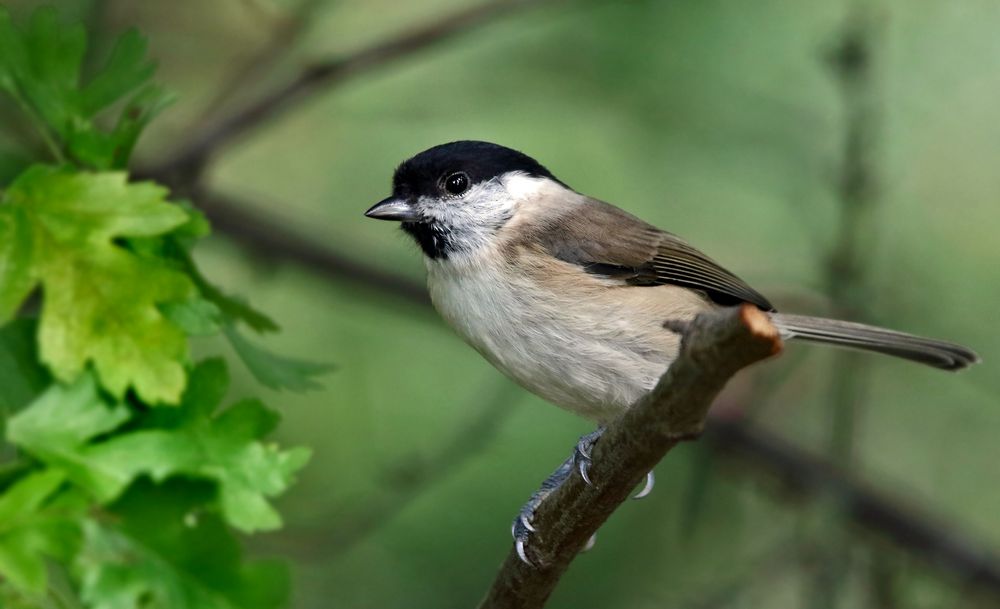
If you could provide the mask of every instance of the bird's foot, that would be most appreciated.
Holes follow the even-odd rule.
[[[556,469],[550,476],[545,479],[539,488],[522,507],[512,525],[512,534],[518,555],[524,563],[533,566],[527,555],[526,548],[531,534],[535,532],[535,528],[532,523],[535,511],[545,498],[562,485],[576,470],[588,485],[594,485],[589,477],[589,469],[592,461],[591,454],[593,447],[604,431],[600,426],[597,430],[580,438],[573,450],[573,454]],[[593,538],[586,545],[585,550],[593,546]]]
[[[577,471],[588,486],[594,486],[588,474],[592,461],[591,454],[594,446],[604,432],[605,427],[599,427],[596,431],[581,437],[574,448],[572,455],[565,461],[547,478],[543,482],[539,488],[522,507],[514,521],[511,530],[518,556],[527,565],[534,566],[527,555],[527,545],[531,535],[536,530],[533,524],[535,511],[545,498],[561,486]],[[647,473],[644,488],[632,498],[641,499],[649,495],[653,488],[655,480],[652,470]],[[596,534],[590,537],[581,551],[586,552],[594,546],[596,539]]]

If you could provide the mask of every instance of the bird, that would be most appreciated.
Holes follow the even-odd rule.
[[[766,297],[688,242],[613,205],[574,190],[535,159],[519,151],[489,142],[465,140],[436,145],[402,162],[393,173],[391,195],[364,212],[370,218],[398,222],[422,249],[431,301],[439,313],[456,332],[498,370],[544,400],[598,423],[596,432],[581,437],[572,454],[542,485],[515,518],[512,530],[519,558],[530,564],[525,548],[533,530],[532,515],[544,499],[576,471],[589,483],[590,451],[607,425],[653,388],[678,354],[681,338],[676,322],[689,321],[702,312],[749,303],[767,313],[783,339],[825,344],[894,356],[945,370],[960,370],[980,361],[977,353],[961,345],[854,322],[778,312]],[[654,483],[651,473],[638,497],[647,494]]]

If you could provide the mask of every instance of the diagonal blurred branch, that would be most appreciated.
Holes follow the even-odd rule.
[[[223,81],[217,88],[215,93],[202,110],[200,118],[194,121],[195,131],[200,131],[210,125],[210,121],[219,109],[227,105],[237,94],[244,93],[257,82],[264,79],[276,65],[290,53],[295,47],[294,43],[308,26],[312,17],[325,0],[301,0],[287,15],[275,16],[267,15],[268,21],[273,22],[267,41],[259,48],[251,52]],[[245,1],[249,8],[254,8],[258,11],[263,11],[263,7],[255,2]]]
[[[966,582],[981,586],[1000,598],[1000,558],[974,539],[957,531],[948,522],[936,520],[918,510],[909,508],[872,488],[829,462],[807,452],[778,436],[753,426],[742,420],[715,420],[706,429],[705,440],[723,454],[731,456],[741,466],[752,467],[769,476],[776,477],[790,490],[810,499],[825,497],[841,510],[845,519],[856,526],[889,540],[925,560],[932,566],[955,575]]]
[[[788,481],[802,496],[813,499],[833,495],[852,522],[861,528],[887,538],[936,568],[980,585],[1000,597],[1000,559],[979,541],[965,537],[950,524],[935,521],[916,511],[907,509],[889,496],[871,491],[858,480],[843,473],[831,463],[815,456],[778,437],[754,428],[744,419],[726,420],[715,418],[710,421],[706,432],[707,445],[735,458],[739,463],[754,465],[756,472]],[[200,206],[208,215],[216,229],[244,247],[273,261],[294,262],[332,280],[349,280],[424,308],[431,305],[422,282],[385,272],[340,254],[285,226],[276,218],[247,211],[252,205],[206,191],[197,197]]]
[[[165,160],[135,173],[178,187],[195,183],[213,154],[251,130],[293,108],[313,94],[361,74],[369,72],[410,56],[419,51],[431,49],[460,35],[468,34],[508,13],[540,5],[549,0],[492,0],[476,6],[459,10],[436,21],[343,57],[322,61],[306,67],[293,79],[269,92],[242,109],[191,135],[185,146]]]
[[[252,212],[250,206],[221,194],[200,191],[193,194],[200,210],[205,213],[214,228],[250,251],[261,255],[272,261],[292,262],[333,280],[348,280],[410,303],[425,306],[431,305],[427,292],[422,283],[404,278],[394,273],[389,273],[341,254],[288,227],[276,219],[263,214]]]
[[[705,590],[700,596],[680,604],[687,609],[716,609],[737,606],[740,599],[745,599],[749,590],[760,587],[772,587],[777,579],[793,569],[796,558],[796,541],[782,541],[755,557],[744,566],[733,568],[734,573],[719,574],[709,589]]]

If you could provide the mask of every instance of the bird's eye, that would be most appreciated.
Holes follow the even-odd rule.
[[[468,175],[463,172],[457,172],[449,175],[444,179],[443,184],[444,189],[451,195],[459,195],[463,193],[469,188],[470,182]]]

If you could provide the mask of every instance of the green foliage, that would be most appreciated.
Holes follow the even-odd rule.
[[[60,471],[46,470],[23,477],[0,497],[0,572],[17,587],[27,592],[39,595],[46,589],[46,557],[66,560],[75,553],[80,541],[78,519],[84,505],[70,497],[57,492],[65,477]]]
[[[186,299],[194,289],[188,277],[158,260],[137,256],[114,243],[118,238],[160,235],[183,224],[188,218],[183,210],[166,202],[166,190],[151,183],[128,184],[124,173],[92,174],[35,166],[23,173],[6,191],[0,216],[10,218],[8,239],[25,244],[5,257],[14,277],[16,296],[22,297],[39,282],[46,293],[40,328],[40,357],[64,383],[78,377],[88,362],[93,362],[104,386],[120,398],[130,386],[146,401],[176,403],[184,386],[184,363],[188,355],[184,331],[172,324],[157,310],[157,303]],[[8,312],[20,304],[12,301],[5,308]]]
[[[90,519],[84,526],[86,544],[75,565],[83,582],[81,596],[85,603],[96,609],[126,609],[139,606],[164,607],[180,609],[240,609],[250,607],[264,609],[281,606],[289,588],[288,573],[283,564],[272,561],[242,562],[240,547],[217,516],[202,511],[201,506],[212,499],[211,485],[181,480],[172,480],[162,485],[140,481],[110,509],[120,521],[116,528]]]
[[[120,38],[102,67],[84,83],[80,74],[87,45],[82,27],[62,25],[53,9],[41,9],[21,28],[0,7],[0,87],[22,111],[60,165],[28,164],[0,188],[0,424],[7,445],[0,444],[0,602],[29,605],[57,595],[48,580],[49,569],[61,568],[61,579],[87,608],[272,608],[285,604],[289,576],[281,563],[245,561],[234,533],[278,529],[282,519],[269,501],[284,492],[310,455],[306,448],[282,449],[264,439],[278,424],[278,414],[252,398],[221,408],[230,379],[223,361],[191,362],[188,338],[217,336],[230,339],[252,372],[270,387],[300,390],[317,386],[313,377],[327,367],[271,355],[238,334],[237,323],[261,332],[278,329],[270,318],[216,287],[198,271],[190,251],[210,231],[207,220],[187,202],[170,202],[166,188],[150,182],[130,182],[124,168],[141,130],[167,99],[149,80],[153,71],[142,36],[130,31]],[[98,115],[125,98],[121,116],[104,130]]]
[[[285,389],[295,391],[306,391],[320,387],[314,377],[332,370],[329,365],[280,356],[270,352],[255,344],[245,337],[235,328],[230,326],[225,328],[225,333],[234,349],[258,382],[276,390]]]
[[[5,91],[35,122],[40,134],[60,160],[65,156],[85,166],[101,169],[124,168],[141,131],[171,100],[160,87],[146,84],[156,67],[145,57],[147,44],[144,38],[135,31],[126,32],[117,42],[105,64],[86,84],[81,84],[81,69],[86,49],[86,37],[82,25],[63,26],[53,8],[37,10],[25,28],[18,28],[5,10],[0,9],[0,90]],[[98,127],[95,118],[103,110],[133,92],[112,129],[106,132]]]
[[[37,325],[33,320],[19,319],[0,327],[0,386],[3,390],[0,394],[0,416],[15,412],[33,400],[50,382],[49,376],[44,367],[39,364],[35,344]]]
[[[255,400],[244,400],[221,412],[215,412],[229,383],[223,361],[207,360],[195,368],[180,408],[134,413],[123,404],[109,405],[98,393],[92,378],[85,374],[74,386],[55,386],[9,422],[9,439],[51,466],[64,468],[73,480],[103,504],[115,499],[139,476],[145,474],[160,482],[178,474],[217,481],[219,508],[229,524],[248,532],[279,527],[281,519],[265,499],[283,492],[309,456],[305,448],[283,451],[258,441],[276,426],[279,416]],[[104,441],[94,441],[128,421],[129,428]]]
[[[80,487],[88,490],[104,503],[114,497],[129,480],[117,476],[115,471],[90,462],[87,448],[94,437],[111,432],[130,418],[130,409],[121,404],[109,405],[99,396],[96,382],[91,374],[83,374],[73,385],[54,384],[34,402],[8,422],[7,439],[43,462],[62,471]]]

